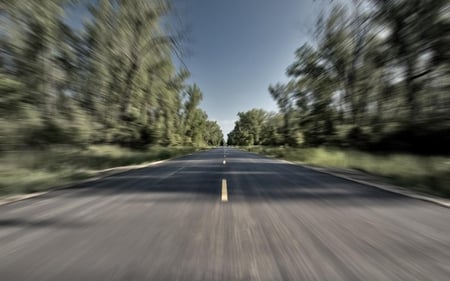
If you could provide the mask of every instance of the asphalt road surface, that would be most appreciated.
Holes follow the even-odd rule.
[[[111,176],[95,182],[68,189],[55,191],[40,197],[0,206],[0,281],[47,280],[64,281],[77,280],[193,280],[409,280],[450,280],[450,211],[446,208],[351,182],[280,161],[233,149],[218,148],[169,161],[159,165]]]

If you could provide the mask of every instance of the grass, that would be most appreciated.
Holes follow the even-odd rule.
[[[274,157],[296,162],[300,162],[312,165],[324,167],[347,168],[360,170],[375,175],[384,177],[391,183],[422,192],[444,197],[450,198],[450,157],[431,157],[406,154],[396,154],[378,155],[365,152],[350,150],[343,150],[328,148],[299,148],[267,147],[256,146],[244,148],[247,150]]]
[[[52,187],[69,183],[95,176],[100,170],[118,166],[123,166],[161,160],[186,154],[196,151],[199,148],[189,147],[173,147],[169,148],[161,147],[153,147],[146,150],[133,150],[111,145],[95,145],[85,149],[69,148],[54,148],[43,151],[24,151],[2,152],[0,155],[0,195],[19,193],[25,193],[41,191],[48,189]]]

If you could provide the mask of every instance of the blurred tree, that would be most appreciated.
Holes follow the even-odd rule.
[[[181,53],[179,35],[172,34],[171,23],[167,18],[172,8],[169,0],[145,0],[127,1],[117,0],[81,1],[60,0],[50,1],[16,1],[1,1],[0,12],[1,27],[0,36],[0,91],[1,124],[8,124],[1,133],[12,138],[0,138],[2,150],[6,142],[10,146],[37,145],[41,146],[56,143],[74,144],[109,143],[140,147],[150,144],[171,145],[190,144],[194,145],[217,144],[222,139],[220,129],[216,123],[207,120],[207,114],[198,108],[202,95],[197,85],[187,88],[188,99],[184,105],[182,95],[189,72],[183,69],[177,69],[172,60],[172,55]],[[75,30],[66,24],[65,11],[72,9],[74,5],[86,5],[91,15],[81,30]]]
[[[286,69],[291,82],[268,87],[269,92],[277,103],[285,122],[277,128],[283,133],[284,143],[289,137],[307,145],[341,145],[367,149],[388,150],[404,150],[420,152],[449,151],[445,144],[450,136],[449,61],[448,47],[450,36],[450,14],[447,1],[364,0],[354,0],[342,6],[337,4],[317,20],[314,42],[306,43],[296,51],[295,61]],[[273,134],[277,131],[268,125],[264,134]]]
[[[412,123],[417,122],[423,111],[419,94],[426,94],[425,87],[430,87],[437,78],[448,75],[448,66],[450,62],[450,52],[448,47],[450,43],[450,22],[448,0],[400,0],[396,1],[384,0],[373,0],[377,9],[376,20],[388,33],[385,43],[392,50],[390,59],[396,62],[402,73],[405,90],[405,101],[409,113],[406,117],[406,121]],[[447,80],[447,90],[449,84]]]
[[[273,144],[282,142],[282,134],[275,132],[279,129],[273,127],[277,121],[271,119],[274,117],[262,109],[254,109],[247,111],[238,113],[238,119],[235,123],[235,127],[228,135],[228,145],[241,145],[246,146],[250,145]],[[269,131],[269,128],[273,128],[273,132],[276,135],[268,135]]]

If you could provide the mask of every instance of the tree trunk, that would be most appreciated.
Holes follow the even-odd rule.
[[[139,54],[139,46],[142,30],[142,24],[140,20],[137,20],[135,24],[135,29],[131,51],[130,60],[130,66],[126,74],[125,87],[123,94],[123,97],[121,106],[120,111],[122,119],[128,120],[127,112],[131,100],[131,96],[133,89],[133,81],[137,72],[139,68],[140,61]]]

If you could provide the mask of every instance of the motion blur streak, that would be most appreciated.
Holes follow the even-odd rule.
[[[150,168],[146,168],[107,178],[85,186],[52,192],[45,196],[0,207],[0,279],[10,281],[41,280],[245,280],[447,280],[450,273],[449,209],[354,183],[279,161],[228,148],[228,165],[221,165],[222,148],[191,155]],[[219,185],[225,174],[227,179],[230,202],[221,203]]]
[[[0,90],[2,94],[0,101],[0,117],[1,127],[0,150],[13,150],[27,148],[44,148],[56,144],[83,146],[95,143],[118,144],[129,147],[140,148],[150,145],[219,145],[223,138],[219,125],[209,119],[205,112],[198,108],[203,96],[198,85],[187,85],[185,81],[190,73],[184,68],[177,69],[171,57],[182,52],[183,34],[175,24],[166,18],[172,17],[170,1],[158,0],[119,1],[115,0],[85,1],[67,1],[63,0],[39,1],[7,0],[0,3],[1,38],[0,67]],[[67,18],[66,14],[74,10],[86,16],[82,30],[75,29],[71,18]]]
[[[450,274],[450,212],[447,208],[355,182],[238,149],[233,146],[280,158],[345,170],[348,175],[363,176],[398,185],[444,200],[450,198],[450,8],[448,0],[345,0],[287,1],[235,0],[0,0],[0,281],[133,280],[268,280],[363,280],[448,281]],[[185,63],[189,31],[183,19],[182,3],[193,9],[202,38],[198,63],[191,63],[192,78]],[[286,30],[293,8],[302,7],[311,14],[318,9],[316,25],[300,27],[313,32],[294,42]],[[40,196],[3,205],[5,195],[49,191]],[[277,66],[293,41],[294,60],[286,62],[285,83]],[[256,107],[265,95],[278,109],[278,113]],[[234,124],[225,141],[221,125]],[[223,120],[211,120],[231,109],[236,111]],[[200,106],[205,96],[205,108],[215,109],[210,116]]]

